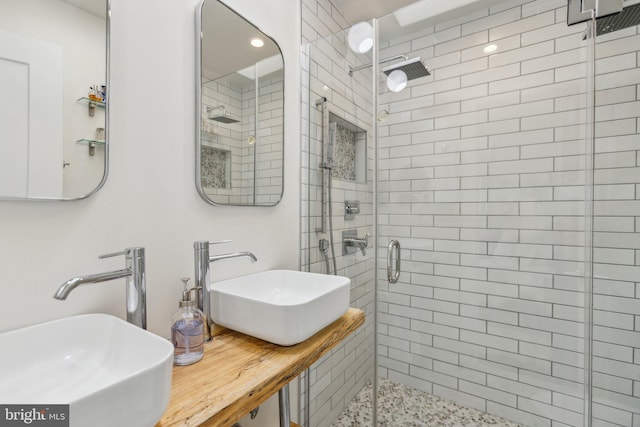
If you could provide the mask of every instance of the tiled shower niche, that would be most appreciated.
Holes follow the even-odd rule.
[[[227,189],[231,188],[230,181],[231,151],[203,145],[201,149],[201,174],[202,186],[206,188]]]
[[[329,119],[330,138],[333,142],[333,177],[342,180],[356,182],[366,182],[366,131],[355,125],[331,113],[330,112]]]

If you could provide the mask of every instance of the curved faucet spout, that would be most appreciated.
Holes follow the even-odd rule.
[[[78,286],[87,283],[96,283],[127,277],[132,275],[132,271],[129,267],[124,269],[92,275],[81,276],[72,278],[68,280],[60,286],[54,296],[54,299],[65,300],[71,291],[72,291]]]
[[[244,251],[246,252],[241,252],[231,253],[219,255],[210,256],[209,258],[209,262],[211,262],[228,259],[234,258],[245,257],[249,258],[252,262],[256,262],[257,260],[256,256],[254,255],[250,252]]]
[[[99,258],[105,258],[122,255],[125,255],[126,268],[109,272],[92,275],[80,276],[72,278],[68,280],[60,286],[54,296],[55,299],[63,300],[67,298],[68,294],[78,286],[87,283],[97,283],[116,279],[125,278],[126,284],[126,295],[127,321],[146,330],[146,291],[145,258],[145,249],[142,247],[131,247],[119,252],[99,256]]]

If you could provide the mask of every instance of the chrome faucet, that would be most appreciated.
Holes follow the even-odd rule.
[[[366,234],[364,238],[357,237],[357,234],[353,235],[346,235],[343,232],[343,255],[345,255],[356,251],[350,248],[357,248],[361,250],[363,256],[366,255],[366,249],[368,246],[368,242],[369,234]]]
[[[213,242],[205,241],[198,241],[194,242],[194,257],[195,279],[195,285],[196,291],[195,304],[205,315],[207,321],[205,327],[205,341],[211,340],[211,328],[213,324],[211,313],[209,288],[211,267],[211,263],[216,261],[235,258],[245,257],[249,258],[252,262],[256,262],[257,258],[250,252],[238,252],[211,256],[209,252],[210,246],[212,244],[228,243],[230,240]]]
[[[68,280],[60,286],[53,297],[60,300],[65,300],[70,293],[78,286],[87,283],[97,283],[122,278],[126,278],[126,295],[127,321],[146,330],[146,292],[145,269],[145,251],[143,247],[134,247],[128,248],[123,251],[99,256],[100,259],[121,255],[125,256],[126,264],[126,268],[104,273],[75,277]]]

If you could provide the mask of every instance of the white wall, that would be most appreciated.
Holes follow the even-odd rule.
[[[177,307],[180,277],[193,276],[193,240],[233,239],[234,243],[215,247],[214,252],[251,250],[260,260],[253,265],[240,259],[219,263],[213,267],[213,281],[272,268],[297,269],[299,256],[299,96],[299,8],[287,0],[252,1],[228,0],[229,5],[248,18],[279,42],[285,57],[285,111],[287,126],[285,130],[285,191],[281,203],[273,208],[212,207],[199,198],[194,185],[195,137],[194,120],[194,18],[197,0],[112,0],[111,95],[111,159],[109,180],[99,192],[86,200],[71,202],[0,202],[0,264],[2,273],[0,323],[0,332],[77,313],[106,312],[125,318],[124,281],[87,285],[75,290],[65,302],[51,298],[59,285],[70,277],[122,268],[123,258],[99,260],[97,255],[133,246],[143,246],[147,249],[148,329],[164,337],[169,336],[171,314]]]

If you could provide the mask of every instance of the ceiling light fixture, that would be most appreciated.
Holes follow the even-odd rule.
[[[258,38],[253,38],[250,42],[253,47],[259,48],[264,46],[264,42],[262,39]]]
[[[351,27],[348,33],[348,42],[351,50],[357,53],[367,53],[373,46],[373,28],[368,22],[361,22]]]

